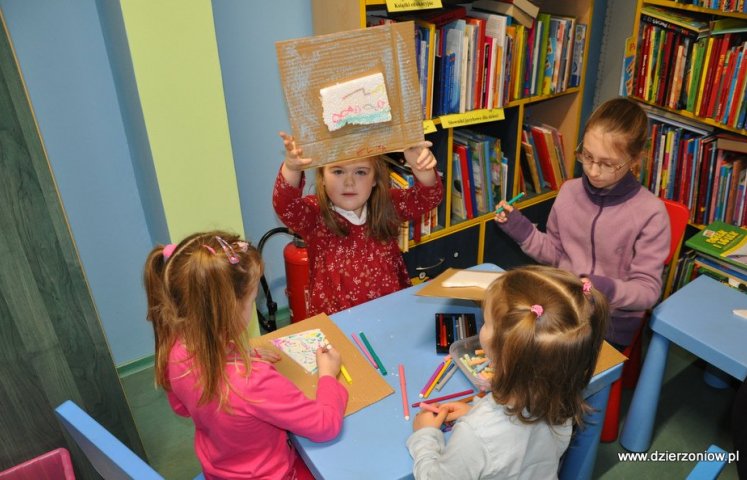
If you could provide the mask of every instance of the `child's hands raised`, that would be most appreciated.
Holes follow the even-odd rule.
[[[289,170],[298,172],[302,170],[312,162],[312,158],[303,158],[303,149],[297,146],[293,137],[285,132],[281,131],[279,135],[283,141],[285,149],[285,155],[284,166]]]
[[[341,356],[339,352],[330,345],[317,347],[316,356],[319,377],[326,375],[336,377],[340,370],[341,362]]]
[[[404,155],[406,162],[414,172],[422,172],[432,170],[436,165],[436,159],[429,149],[432,145],[432,142],[428,141],[423,141],[411,146],[404,150]]]
[[[438,414],[435,414],[427,410],[421,410],[415,417],[413,424],[413,431],[416,431],[420,429],[429,427],[438,428],[447,420],[448,410],[440,405]]]

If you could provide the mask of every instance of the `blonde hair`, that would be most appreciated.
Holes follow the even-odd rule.
[[[613,135],[616,141],[614,145],[617,150],[626,154],[634,161],[638,161],[646,146],[648,130],[648,117],[639,104],[632,100],[622,97],[618,97],[605,102],[595,109],[587,121],[584,130],[584,136],[590,129],[597,129],[604,133]]]
[[[369,157],[373,171],[375,184],[367,203],[368,209],[366,226],[368,235],[375,240],[385,242],[398,238],[400,225],[403,220],[398,215],[394,207],[390,194],[389,185],[389,171],[384,160],[379,157]],[[315,189],[323,221],[329,230],[339,236],[347,236],[349,232],[345,223],[339,221],[337,216],[330,207],[331,203],[324,186],[324,170],[335,165],[318,168],[315,179]]]
[[[250,370],[249,349],[245,334],[247,326],[242,316],[242,304],[249,294],[256,291],[263,268],[259,253],[254,247],[241,241],[236,235],[220,231],[212,231],[188,236],[175,247],[168,257],[164,258],[164,246],[157,246],[148,255],[144,270],[144,282],[148,306],[147,319],[152,323],[155,339],[155,369],[156,383],[168,391],[172,390],[168,374],[168,362],[170,350],[176,341],[183,341],[192,358],[201,392],[199,404],[204,404],[217,398],[222,406],[227,399],[229,384],[225,370],[226,363],[236,357],[246,368],[247,375]],[[227,249],[222,248],[221,240],[226,241]],[[232,264],[228,256],[234,256]]]
[[[489,355],[493,364],[492,395],[497,403],[506,405],[507,412],[526,424],[544,421],[552,425],[559,425],[570,419],[581,425],[583,415],[589,408],[584,401],[582,393],[592,377],[605,332],[608,319],[608,306],[605,297],[596,289],[584,294],[582,281],[571,273],[551,267],[541,266],[529,266],[509,271],[492,283],[487,291],[484,308],[494,321]],[[535,305],[543,307],[540,316],[530,309]]]

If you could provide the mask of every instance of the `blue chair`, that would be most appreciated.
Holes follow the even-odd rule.
[[[69,400],[56,407],[55,411],[62,424],[84,453],[98,473],[106,480],[163,480],[162,476],[77,405]],[[201,472],[195,479],[196,480],[204,478]]]
[[[711,445],[706,452],[710,453],[723,455],[720,460],[713,460],[711,461],[705,460],[698,462],[688,476],[686,480],[715,480],[720,474],[727,464],[726,456],[729,454],[716,445]]]

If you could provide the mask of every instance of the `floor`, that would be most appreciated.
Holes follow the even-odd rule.
[[[733,451],[728,425],[731,403],[735,394],[735,387],[717,391],[702,382],[704,365],[686,352],[673,345],[670,353],[651,450],[675,452],[698,452],[706,450],[710,444],[715,443],[727,451]],[[170,410],[163,392],[154,387],[152,367],[123,377],[122,382],[147,454],[149,463],[167,479],[192,479],[201,469],[192,448],[193,428],[190,420],[179,417]],[[617,454],[624,451],[618,442],[600,445],[593,475],[594,479],[639,479],[686,478],[694,463],[683,462],[675,463],[619,463]],[[719,479],[737,479],[736,466],[728,464]],[[626,412],[632,392],[624,390],[622,412]]]

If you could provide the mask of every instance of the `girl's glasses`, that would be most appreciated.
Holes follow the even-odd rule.
[[[630,160],[624,162],[619,164],[612,164],[595,160],[594,157],[583,149],[583,143],[580,143],[575,150],[575,154],[577,161],[585,167],[589,168],[593,165],[597,166],[602,174],[611,176],[615,174],[631,162]]]

